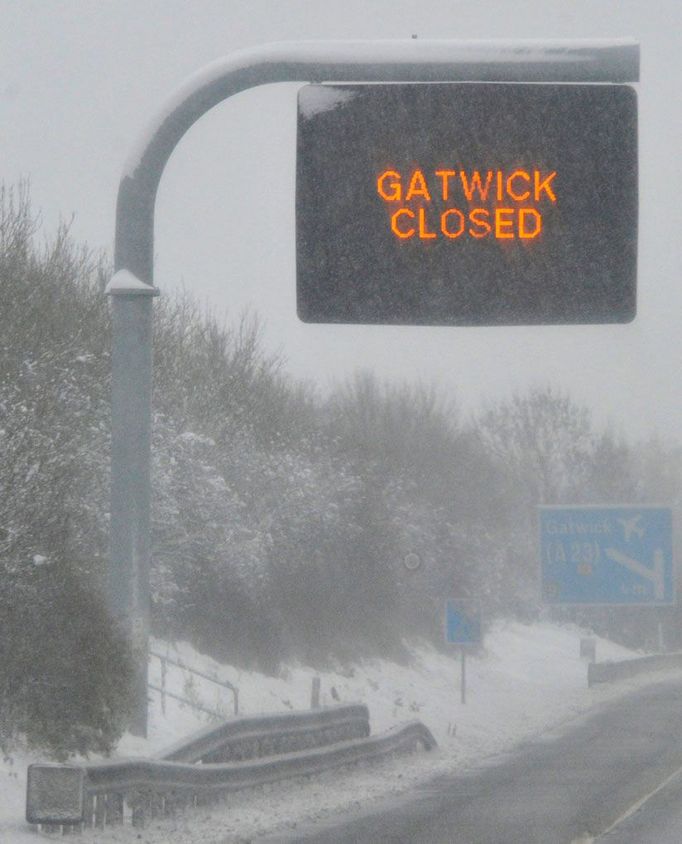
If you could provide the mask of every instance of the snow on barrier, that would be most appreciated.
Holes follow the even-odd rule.
[[[205,728],[159,753],[154,758],[167,761],[198,763],[215,763],[237,761],[301,750],[349,739],[364,737],[370,733],[368,708],[363,704],[335,706],[309,711],[279,713],[263,716],[244,716]]]
[[[633,677],[645,673],[672,668],[682,668],[682,653],[672,653],[668,654],[656,654],[633,659],[614,662],[592,663],[588,665],[588,688],[598,683],[612,682]]]
[[[134,759],[98,762],[85,765],[29,765],[26,816],[28,822],[53,831],[60,825],[65,833],[82,828],[121,824],[128,820],[135,826],[143,826],[148,819],[171,814],[180,808],[209,802],[237,790],[261,785],[296,776],[310,776],[334,767],[346,765],[421,746],[428,750],[437,746],[429,730],[418,721],[408,722],[377,736],[369,736],[369,716],[365,705],[331,707],[311,712],[291,713],[238,719],[200,732],[154,759]],[[238,758],[242,761],[204,762],[218,757]]]

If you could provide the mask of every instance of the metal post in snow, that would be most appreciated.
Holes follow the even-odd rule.
[[[158,186],[168,158],[189,128],[212,107],[240,91],[274,82],[439,82],[462,81],[521,82],[630,82],[639,79],[639,47],[629,39],[602,41],[435,41],[412,39],[403,41],[299,42],[272,44],[239,52],[211,64],[189,78],[161,110],[131,152],[118,191],[114,259],[115,275],[106,290],[113,300],[112,405],[111,554],[108,593],[110,612],[132,643],[137,660],[137,706],[130,729],[137,735],[147,735],[147,661],[149,622],[151,389],[152,298],[157,292],[153,284],[154,207]]]
[[[163,657],[161,660],[161,702],[162,712],[165,717],[166,711],[166,682],[167,666],[166,661]]]
[[[112,353],[112,443],[111,466],[111,554],[108,572],[108,596],[110,612],[115,622],[131,643],[135,664],[135,707],[130,728],[136,735],[147,736],[147,677],[149,610],[150,512],[150,483],[152,292],[134,286],[124,274],[119,273],[112,281],[118,283],[111,289],[113,334]]]
[[[312,677],[311,698],[311,709],[316,709],[320,707],[320,692],[321,682],[319,676]]]

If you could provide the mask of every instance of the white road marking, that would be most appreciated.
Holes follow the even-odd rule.
[[[636,802],[627,810],[603,832],[594,840],[598,841],[606,836],[634,814],[647,802],[658,793],[670,784],[674,779],[682,774],[682,767],[672,773],[651,792]]]

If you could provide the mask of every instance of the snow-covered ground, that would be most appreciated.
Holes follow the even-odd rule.
[[[303,666],[290,666],[276,678],[221,665],[181,643],[171,647],[157,641],[153,647],[206,673],[221,677],[239,688],[240,713],[247,714],[309,708],[312,676],[321,676],[322,703],[365,701],[369,707],[374,733],[401,721],[418,718],[430,728],[441,747],[434,753],[421,753],[328,773],[313,780],[299,780],[234,794],[226,802],[156,822],[141,833],[131,827],[83,833],[83,843],[141,841],[145,844],[237,842],[351,808],[360,808],[379,798],[400,793],[429,776],[466,767],[514,748],[519,742],[560,730],[591,708],[656,679],[650,676],[588,690],[585,663],[578,656],[581,630],[572,626],[498,622],[486,636],[484,653],[467,659],[467,703],[460,702],[458,653],[444,654],[425,646],[415,647],[412,664],[404,666],[383,660],[365,660],[355,666],[322,673]],[[206,725],[209,718],[169,698],[163,715],[159,693],[152,693],[149,740],[125,736],[118,747],[118,756],[147,755]],[[10,844],[34,844],[40,837],[23,821],[27,756],[16,755],[12,764],[6,761],[0,766],[0,841]],[[193,675],[169,667],[167,689],[230,715],[232,704],[229,692]],[[598,661],[628,658],[636,654],[605,640],[597,639]],[[149,681],[160,686],[160,661],[152,659]]]

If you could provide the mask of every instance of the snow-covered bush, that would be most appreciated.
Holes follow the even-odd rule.
[[[0,742],[5,748],[19,735],[60,755],[109,748],[123,727],[128,697],[126,648],[109,628],[99,594],[105,560],[108,453],[108,389],[106,343],[107,311],[97,284],[102,266],[71,246],[64,231],[41,252],[33,243],[33,225],[26,192],[0,194],[0,312],[4,315],[0,351]]]

